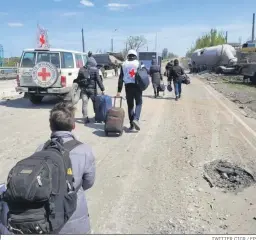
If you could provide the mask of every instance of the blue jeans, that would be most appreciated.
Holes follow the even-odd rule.
[[[174,84],[175,93],[176,97],[180,96],[182,91],[182,82],[180,81],[175,81]]]
[[[142,92],[136,84],[131,83],[125,85],[126,95],[127,102],[128,108],[128,112],[129,118],[131,125],[134,120],[135,120],[139,121],[141,113],[142,105]],[[134,109],[134,101],[135,103],[135,112]]]

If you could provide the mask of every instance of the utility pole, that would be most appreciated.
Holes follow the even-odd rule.
[[[84,53],[85,51],[84,38],[84,34],[83,29],[82,27],[82,47]]]
[[[118,31],[118,29],[114,29],[113,34],[112,32],[111,45],[111,52],[114,52],[114,41],[113,37],[114,33]]]
[[[228,31],[226,31],[226,35],[225,40],[227,45],[228,39]]]
[[[255,39],[255,13],[253,13],[253,17],[252,28],[252,43]]]
[[[113,54],[114,48],[113,37],[112,39],[111,37],[111,51]]]

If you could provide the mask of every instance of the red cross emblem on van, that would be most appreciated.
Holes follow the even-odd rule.
[[[40,62],[36,64],[32,70],[32,78],[35,83],[40,87],[45,88],[51,87],[54,83],[55,84],[58,78],[58,71],[57,69],[52,63],[48,62]]]
[[[48,77],[51,77],[51,73],[46,71],[48,70],[46,68],[42,68],[40,73],[39,71],[38,73],[38,77],[41,77],[42,79],[42,81],[46,81]]]

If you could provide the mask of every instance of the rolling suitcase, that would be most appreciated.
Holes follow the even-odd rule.
[[[97,95],[95,101],[95,122],[105,122],[106,120],[107,111],[111,108],[112,108],[112,100],[110,96],[106,95]]]
[[[120,99],[120,107],[116,107],[116,98],[118,97],[114,97],[114,105],[112,108],[108,110],[105,125],[105,133],[107,137],[109,134],[110,133],[115,133],[120,135],[120,137],[123,133],[123,129],[125,113],[124,109],[122,107],[122,102],[123,98],[121,96]]]

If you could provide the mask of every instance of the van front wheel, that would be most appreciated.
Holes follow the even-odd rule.
[[[36,95],[32,94],[29,94],[29,100],[34,104],[40,104],[42,102],[43,96]]]

